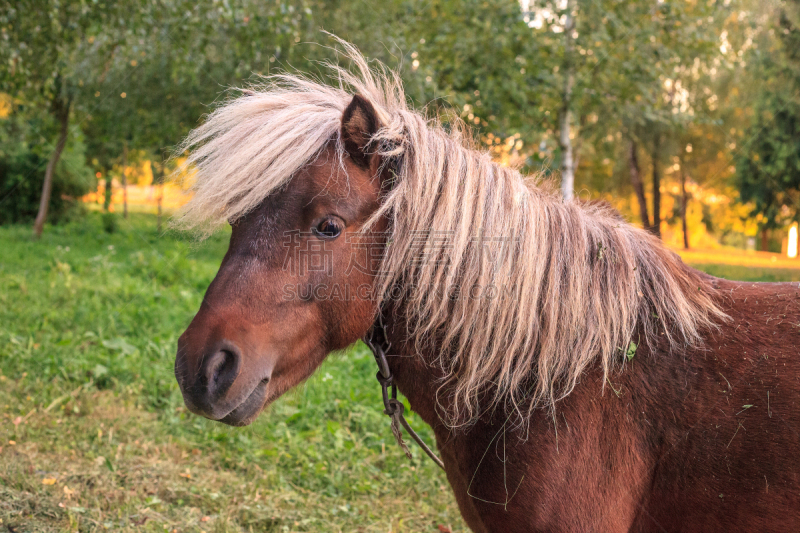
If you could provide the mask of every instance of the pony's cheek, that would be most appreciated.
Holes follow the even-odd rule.
[[[276,353],[272,374],[267,393],[268,398],[274,395],[279,395],[310,377],[322,363],[330,350],[327,344],[327,340],[320,335],[308,335],[305,339],[296,341],[292,349],[281,353]],[[320,328],[313,328],[317,332],[322,332]]]

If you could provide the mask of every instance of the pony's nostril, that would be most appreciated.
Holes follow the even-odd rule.
[[[203,373],[205,378],[208,395],[212,398],[218,398],[225,394],[237,377],[240,363],[240,356],[237,349],[232,347],[226,347],[217,351],[207,359]]]
[[[209,385],[214,385],[219,379],[220,374],[228,364],[228,354],[224,351],[219,351],[211,356],[208,363],[206,376],[207,375]]]

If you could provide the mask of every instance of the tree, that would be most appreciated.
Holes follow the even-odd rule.
[[[87,102],[83,125],[89,139],[91,164],[106,177],[106,190],[109,201],[113,174],[118,174],[124,188],[126,165],[144,157],[150,160],[155,180],[163,180],[163,159],[197,123],[215,100],[225,97],[229,87],[245,85],[254,75],[267,73],[282,58],[291,62],[295,51],[292,46],[308,35],[309,12],[303,1],[267,3],[251,0],[237,0],[220,5],[212,3],[196,3],[185,0],[164,0],[156,10],[143,5],[135,17],[138,22],[136,31],[128,32],[104,65],[102,74],[87,81],[82,88],[82,95]],[[307,70],[307,64],[302,60],[299,65]]]
[[[641,168],[639,162],[637,141],[631,135],[628,141],[628,150],[627,157],[629,168],[631,183],[636,195],[639,207],[639,214],[643,227],[648,229],[652,226],[648,212],[647,200],[645,192],[644,185],[641,175]]]
[[[574,186],[574,158],[571,138],[572,132],[572,93],[575,80],[575,61],[573,48],[574,44],[576,0],[567,0],[564,18],[563,39],[564,40],[562,69],[563,73],[563,82],[562,103],[559,118],[559,142],[562,154],[562,182],[561,186],[563,199],[571,200],[573,196]]]
[[[672,106],[665,98],[665,84],[675,76],[673,72],[687,56],[705,59],[717,40],[713,31],[704,27],[711,8],[704,3],[688,6],[678,2],[641,3],[633,1],[599,1],[594,2],[537,0],[531,2],[527,15],[535,36],[547,50],[539,60],[550,73],[543,89],[545,106],[559,112],[555,114],[545,113],[546,131],[557,131],[563,195],[571,198],[573,173],[578,171],[581,157],[604,150],[601,146],[610,132],[622,130],[633,186],[640,200],[645,199],[638,154],[639,147],[646,146],[657,165],[651,165],[653,178],[658,181],[661,175],[659,163],[667,125],[672,122]],[[659,190],[654,188],[653,217],[660,221]],[[643,220],[644,225],[657,231],[658,224]],[[647,138],[640,137],[639,133],[648,133]]]
[[[32,222],[38,213],[45,170],[50,160],[50,149],[42,141],[58,127],[49,115],[29,106],[23,101],[0,94],[0,224],[11,223]],[[50,220],[57,222],[68,218],[77,211],[73,209],[78,198],[91,190],[93,181],[91,169],[85,165],[85,145],[80,131],[73,131],[56,167],[53,171],[52,192],[49,213]]]
[[[542,70],[538,60],[540,43],[531,37],[518,0],[395,0],[383,2],[347,1],[313,3],[311,7],[315,21],[324,29],[355,44],[368,57],[378,59],[401,73],[407,96],[418,106],[427,105],[431,114],[439,114],[446,121],[453,112],[481,134],[492,133],[497,137],[504,138],[518,133],[526,144],[539,136],[542,111],[540,91]],[[315,29],[309,39],[319,41],[320,35]],[[318,55],[325,50],[314,46],[307,51],[319,50]]]
[[[800,25],[796,16],[800,2],[781,2],[773,16],[776,38],[770,40],[752,52],[753,59],[758,65],[758,72],[764,81],[757,99],[753,121],[745,133],[746,143],[736,160],[736,177],[742,200],[754,204],[751,215],[758,217],[762,236],[761,249],[768,249],[768,232],[798,219],[800,212]]]
[[[0,89],[33,105],[48,110],[58,124],[56,139],[45,172],[39,209],[34,226],[35,237],[41,236],[49,208],[55,170],[68,139],[70,119],[75,107],[78,89],[86,75],[97,71],[103,60],[113,53],[118,39],[115,33],[125,26],[130,7],[117,2],[99,1],[90,6],[81,1],[41,0],[22,0],[13,2],[5,0],[0,3],[0,58],[5,66],[0,72]]]

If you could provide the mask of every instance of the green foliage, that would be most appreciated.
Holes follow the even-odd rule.
[[[590,163],[612,156],[622,162],[615,171],[627,174],[627,165],[622,153],[627,147],[627,138],[613,136],[619,131],[626,137],[640,137],[646,142],[687,120],[686,103],[697,109],[704,93],[689,91],[682,111],[676,101],[675,92],[664,84],[677,82],[686,87],[698,73],[709,70],[718,52],[720,28],[730,9],[717,3],[695,2],[660,2],[656,4],[634,1],[576,2],[572,13],[575,21],[572,57],[566,56],[563,26],[569,3],[546,0],[531,0],[527,17],[534,26],[533,36],[540,41],[541,55],[534,61],[540,64],[543,75],[539,91],[543,93],[543,129],[547,130],[543,140],[555,159],[560,157],[554,137],[559,127],[558,116],[563,104],[565,77],[570,71],[575,78],[570,107],[576,117],[573,125],[576,150],[581,161],[590,160],[579,179],[595,188],[605,188],[608,174]],[[621,179],[611,183],[611,188],[619,188]],[[676,105],[681,112],[672,112]]]
[[[532,127],[540,120],[542,98],[539,89],[546,73],[539,61],[541,43],[531,35],[531,30],[523,19],[518,2],[514,0],[485,0],[451,1],[441,0],[422,4],[421,9],[413,10],[415,20],[410,20],[406,30],[410,53],[406,65],[407,73],[414,96],[421,105],[434,100],[434,106],[446,108],[452,106],[455,112],[474,128],[504,137],[520,132],[529,139]],[[448,95],[446,102],[436,100],[441,94]]]
[[[80,105],[80,88],[84,86],[85,78],[102,77],[104,65],[128,35],[135,34],[143,9],[129,10],[130,6],[123,2],[94,1],[91,6],[85,1],[37,0],[8,1],[2,0],[0,4],[0,67],[0,90],[37,109],[41,115],[48,113],[58,122],[58,133],[50,132],[49,139],[58,138],[52,145],[44,141],[49,162],[43,181],[41,205],[34,229],[37,236],[41,233],[49,208],[53,202],[58,203],[61,196],[56,196],[54,175],[62,150],[69,139],[69,121],[77,99]],[[37,131],[37,135],[44,135],[44,131]],[[143,1],[139,8],[148,5]]]
[[[753,214],[763,215],[763,226],[770,229],[781,226],[796,219],[800,202],[800,102],[795,95],[788,94],[783,90],[762,94],[756,113],[756,118],[749,131],[753,136],[752,140],[738,158],[737,165],[737,174],[742,200],[755,202]]]
[[[747,141],[743,150],[737,155],[736,166],[737,182],[743,201],[753,201],[754,207],[752,215],[759,215],[761,228],[771,229],[783,226],[797,219],[800,214],[800,54],[800,26],[791,19],[791,2],[773,14],[778,20],[773,21],[778,38],[766,40],[772,48],[768,54],[757,48],[751,55],[757,70],[765,79],[757,96],[753,119],[745,134]]]
[[[632,361],[635,355],[638,346],[635,342],[631,341],[625,353],[625,356],[628,362]]]
[[[303,2],[266,2],[243,0],[221,4],[217,2],[199,3],[182,0],[170,0],[153,9],[146,3],[131,5],[134,15],[131,27],[120,28],[115,48],[102,65],[102,73],[82,79],[79,93],[84,111],[83,128],[86,132],[91,164],[105,174],[115,165],[119,165],[123,151],[127,149],[130,154],[160,162],[198,122],[216,100],[225,97],[225,91],[232,86],[240,86],[256,73],[268,73],[278,59],[289,61],[294,59],[295,43],[307,35],[310,11]],[[96,38],[110,39],[109,30]],[[300,56],[299,67],[308,66]]]
[[[55,100],[65,100],[74,95],[82,77],[90,73],[92,68],[97,68],[112,51],[120,39],[120,31],[131,25],[140,9],[132,9],[128,3],[99,0],[90,5],[82,1],[36,0],[11,1],[3,0],[0,4],[0,57],[4,66],[0,71],[0,90],[15,96],[24,96],[30,101],[36,99],[47,104]],[[95,42],[94,35],[108,35],[109,39],[101,39]]]
[[[170,0],[156,5],[142,0],[109,5],[71,1],[9,7],[1,25],[5,38],[0,53],[12,67],[4,77],[6,90],[21,91],[32,101],[72,97],[93,168],[105,174],[119,164],[124,145],[132,156],[159,161],[232,86],[240,86],[283,68],[321,75],[320,61],[339,60],[324,29],[355,43],[368,57],[380,59],[401,73],[410,98],[418,105],[430,104],[430,114],[456,113],[484,136],[501,139],[517,134],[525,166],[548,173],[560,156],[558,132],[567,72],[575,75],[571,101],[578,184],[591,190],[627,194],[630,190],[626,152],[631,137],[641,149],[642,176],[658,165],[669,169],[675,157],[682,157],[691,180],[719,187],[728,176],[718,154],[728,150],[733,105],[726,96],[753,77],[730,75],[746,67],[734,50],[746,49],[748,35],[759,29],[758,8],[744,0],[722,3],[661,2],[655,5],[632,1],[566,2],[535,0],[520,3],[515,0],[392,0],[387,2],[298,0],[263,2],[252,0],[204,3]],[[569,8],[576,22],[571,53],[567,55],[563,20]],[[729,50],[719,51],[723,30]],[[691,154],[683,151],[689,143],[696,148]]]
[[[8,68],[0,69],[0,88],[43,113],[69,106],[71,124],[80,124],[90,166],[104,175],[119,167],[124,150],[133,164],[144,157],[158,163],[216,103],[230,96],[229,90],[282,70],[296,70],[325,78],[322,61],[341,61],[324,29],[352,42],[370,58],[379,59],[400,72],[410,100],[417,106],[429,104],[429,115],[460,116],[476,130],[476,137],[495,145],[514,135],[515,158],[527,169],[550,174],[561,157],[559,116],[564,113],[566,80],[575,77],[569,103],[578,188],[624,198],[631,192],[628,155],[631,141],[636,143],[643,178],[660,171],[666,189],[679,178],[670,168],[679,164],[682,178],[720,193],[731,185],[730,156],[741,150],[737,163],[743,197],[761,205],[755,210],[771,220],[797,200],[781,180],[789,180],[796,147],[790,134],[796,112],[788,64],[798,64],[797,0],[706,2],[569,1],[535,0],[390,0],[385,2],[304,0],[199,2],[184,0],[108,2],[28,1],[0,3],[0,59]],[[789,112],[778,133],[750,151],[748,142],[769,125],[778,107]],[[756,151],[770,151],[768,168],[747,169],[743,162]],[[44,131],[43,153],[51,154],[56,130]],[[568,37],[562,26],[568,13],[575,19],[575,30]],[[758,116],[745,132],[755,102]],[[771,189],[786,197],[773,201]]]

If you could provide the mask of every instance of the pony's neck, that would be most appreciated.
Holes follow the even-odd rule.
[[[413,150],[398,170],[398,184],[386,200],[393,213],[393,237],[384,265],[383,289],[402,285],[407,331],[418,353],[426,353],[442,374],[452,406],[452,425],[470,421],[484,409],[501,406],[519,411],[551,404],[570,393],[587,367],[599,358],[605,374],[624,359],[635,329],[648,339],[662,332],[670,343],[692,343],[720,312],[707,292],[707,283],[653,236],[628,224],[609,205],[565,202],[545,187],[530,187],[516,171],[495,165],[486,155],[467,149],[433,131],[426,140],[424,149]]]

